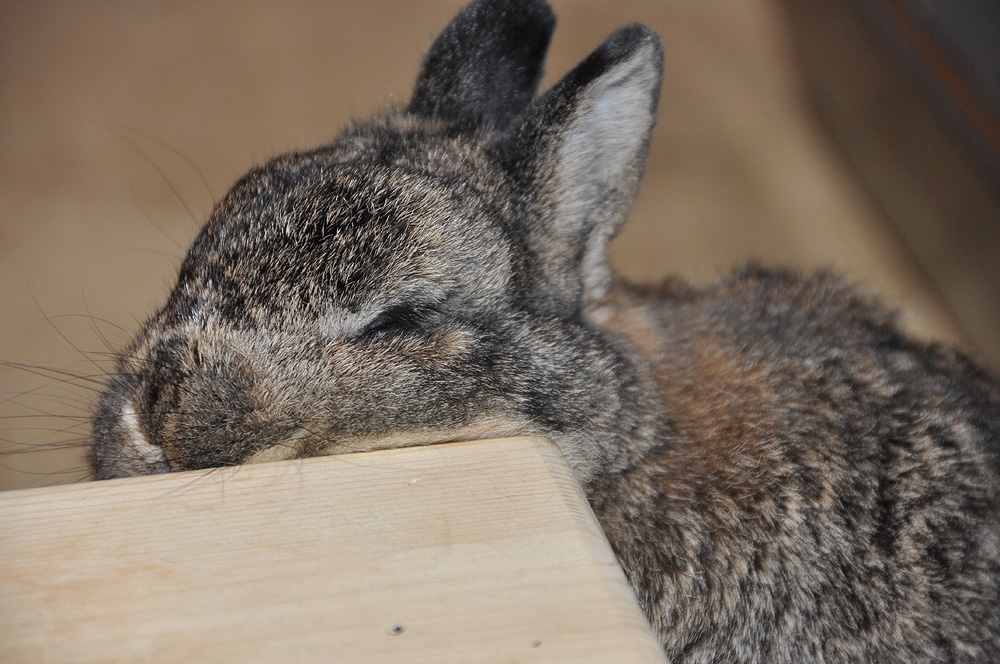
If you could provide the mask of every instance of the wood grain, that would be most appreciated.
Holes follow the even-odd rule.
[[[542,438],[521,438],[393,450],[2,493],[0,501],[0,661],[7,662],[445,662],[663,662],[663,656],[647,627],[601,530],[556,447]]]

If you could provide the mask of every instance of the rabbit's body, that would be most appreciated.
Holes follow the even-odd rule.
[[[1000,438],[1000,383],[955,352],[909,341],[894,326],[891,314],[829,274],[804,279],[749,268],[703,291],[670,285],[652,304],[648,293],[625,308],[623,329],[656,365],[655,381],[664,416],[657,443],[636,466],[591,486],[591,502],[661,640],[676,661],[828,662],[1000,661],[1000,530],[997,525],[997,442]]]
[[[330,146],[278,158],[250,172],[222,199],[185,259],[173,295],[125,351],[98,410],[90,458],[99,478],[479,437],[537,433],[556,440],[584,487],[653,627],[674,661],[1000,661],[1000,523],[997,519],[1000,382],[956,353],[908,340],[880,304],[828,274],[805,278],[751,267],[704,290],[671,281],[655,289],[618,283],[605,265],[605,247],[625,220],[637,190],[655,112],[662,58],[658,38],[642,26],[623,27],[549,92],[533,97],[554,19],[544,2],[480,0],[465,8],[432,46],[409,106],[352,127]]]

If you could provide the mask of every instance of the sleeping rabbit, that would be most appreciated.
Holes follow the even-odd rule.
[[[218,203],[184,259],[170,298],[124,350],[96,411],[89,459],[97,479],[468,439],[528,434],[546,436],[559,446],[582,486],[656,635],[672,662],[1000,661],[1000,380],[955,350],[908,338],[878,299],[829,273],[804,276],[750,265],[704,289],[675,278],[651,287],[622,283],[607,266],[606,250],[630,212],[641,179],[659,94],[664,49],[655,33],[637,23],[619,29],[546,93],[535,95],[555,18],[543,0],[476,0],[464,8],[431,45],[409,104],[351,126],[331,145],[278,157],[248,172]]]

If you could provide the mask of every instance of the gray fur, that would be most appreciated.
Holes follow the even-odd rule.
[[[651,288],[618,281],[605,264],[605,250],[630,211],[642,172],[659,89],[663,50],[656,35],[640,25],[623,27],[547,93],[533,97],[552,26],[551,12],[542,0],[478,0],[462,11],[430,50],[410,106],[352,126],[332,145],[279,157],[249,172],[219,203],[185,258],[171,298],[124,351],[96,413],[90,459],[97,479],[473,437],[537,434],[554,439],[574,468],[656,634],[673,662],[1000,661],[1000,521],[997,517],[1000,434],[1000,380],[954,350],[909,339],[878,300],[828,273],[805,277],[751,266],[702,290],[675,279]]]

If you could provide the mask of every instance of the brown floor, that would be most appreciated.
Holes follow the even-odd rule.
[[[215,200],[249,165],[285,150],[308,147],[330,139],[347,120],[393,101],[405,100],[424,48],[462,2],[312,1],[289,2],[123,3],[6,2],[0,5],[0,283],[0,361],[0,437],[13,451],[84,440],[91,387],[107,367],[108,348],[117,346],[164,298],[183,251]],[[628,276],[647,279],[677,271],[704,282],[749,257],[806,268],[832,266],[879,290],[909,313],[907,320],[918,333],[960,340],[960,331],[899,242],[839,160],[804,104],[778,6],[767,0],[673,0],[666,2],[567,0],[553,2],[560,19],[549,62],[548,84],[579,60],[615,27],[637,19],[660,31],[668,52],[660,115],[643,192],[630,225],[614,247],[614,262]],[[35,452],[0,456],[0,488],[35,486],[81,476],[81,460],[71,452],[52,455]]]

